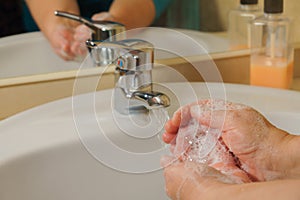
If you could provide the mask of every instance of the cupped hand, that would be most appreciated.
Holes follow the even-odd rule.
[[[231,185],[231,180],[223,174],[216,170],[208,166],[192,162],[179,162],[171,165],[166,166],[164,169],[165,187],[167,195],[172,199],[191,200],[207,200],[218,199],[218,197],[222,196],[219,191],[221,191]]]
[[[202,100],[183,107],[174,114],[173,118],[168,121],[165,126],[166,131],[163,136],[163,140],[167,143],[174,145],[177,132],[181,126],[185,126],[190,119],[194,118],[201,124],[221,131],[221,136],[225,144],[228,148],[239,160],[241,164],[241,168],[249,174],[252,179],[260,181],[280,178],[284,175],[282,171],[284,167],[282,166],[285,156],[280,149],[283,149],[285,138],[287,138],[288,134],[272,125],[265,117],[255,110],[253,108],[239,104],[215,100]]]
[[[202,164],[191,162],[179,162],[165,166],[164,171],[166,190],[169,197],[174,200],[216,200],[220,199],[224,200],[241,199],[246,200],[259,199],[264,200],[299,199],[300,195],[299,189],[300,179],[292,179],[278,180],[263,182],[257,182],[238,184],[231,183],[230,177],[228,177],[214,169]]]

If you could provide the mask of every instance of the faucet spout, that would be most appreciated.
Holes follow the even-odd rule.
[[[170,106],[170,100],[168,96],[162,93],[154,91],[148,91],[138,90],[134,92],[130,95],[123,89],[119,87],[116,87],[114,91],[114,109],[120,113],[122,114],[139,113],[146,113],[151,110],[159,108],[165,108]]]
[[[168,96],[162,93],[158,92],[151,92],[135,91],[132,96],[137,99],[145,102],[145,106],[147,109],[151,109],[161,107],[166,107],[170,106],[170,100]]]

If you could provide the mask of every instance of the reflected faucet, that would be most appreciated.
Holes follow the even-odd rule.
[[[170,101],[169,97],[162,93],[153,91],[152,78],[152,72],[154,60],[154,48],[152,44],[146,41],[137,39],[129,39],[113,42],[103,42],[93,47],[101,54],[99,56],[107,54],[106,59],[100,62],[105,65],[111,64],[115,65],[115,78],[114,101],[114,109],[123,114],[128,114],[134,112],[143,112],[148,111],[154,108],[167,107],[170,105]]]
[[[106,41],[104,40],[113,41],[125,39],[125,37],[122,33],[126,34],[125,33],[125,29],[124,25],[121,24],[116,22],[108,21],[101,21],[89,20],[85,18],[78,15],[62,11],[56,11],[53,13],[57,16],[67,18],[71,20],[77,21],[89,27],[92,32],[91,38],[90,38],[94,43],[99,42]]]
[[[105,62],[101,64],[101,61],[108,60],[110,60],[110,57],[106,58],[103,56],[109,56],[109,54],[101,54],[100,52],[96,52],[94,47],[104,41],[115,41],[122,40],[126,38],[125,30],[125,26],[119,23],[110,21],[101,21],[89,20],[78,15],[62,11],[55,11],[54,14],[59,17],[62,17],[67,18],[71,20],[77,21],[87,26],[91,30],[92,34],[91,33],[91,38],[86,41],[86,45],[96,66],[106,65],[105,64]]]

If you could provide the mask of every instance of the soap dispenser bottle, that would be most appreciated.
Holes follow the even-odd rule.
[[[290,87],[293,76],[293,60],[294,52],[291,37],[291,20],[283,15],[283,0],[264,0],[264,15],[254,20],[251,24],[251,47],[250,70],[250,84],[253,85],[287,89]]]
[[[263,13],[258,4],[258,0],[240,0],[240,4],[238,8],[230,11],[229,13],[228,24],[228,33],[230,49],[233,50],[237,50],[241,49],[250,48],[250,33],[249,22],[258,16],[262,15]]]

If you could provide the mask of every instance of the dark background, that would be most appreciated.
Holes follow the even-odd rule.
[[[24,32],[23,25],[22,26],[21,7],[21,1],[19,0],[0,0],[0,37],[8,36],[9,35],[16,34]]]
[[[173,28],[181,28],[198,30],[203,31],[223,31],[224,28],[218,23],[221,23],[217,19],[220,17],[213,11],[216,8],[215,1],[209,0],[172,0],[172,2],[167,9],[158,20],[154,22],[153,26],[159,26]],[[25,32],[23,27],[22,18],[22,0],[0,0],[0,37],[17,34]],[[205,8],[206,12],[200,12],[201,8]],[[216,20],[208,20],[212,18]],[[208,4],[207,2],[211,2]]]

